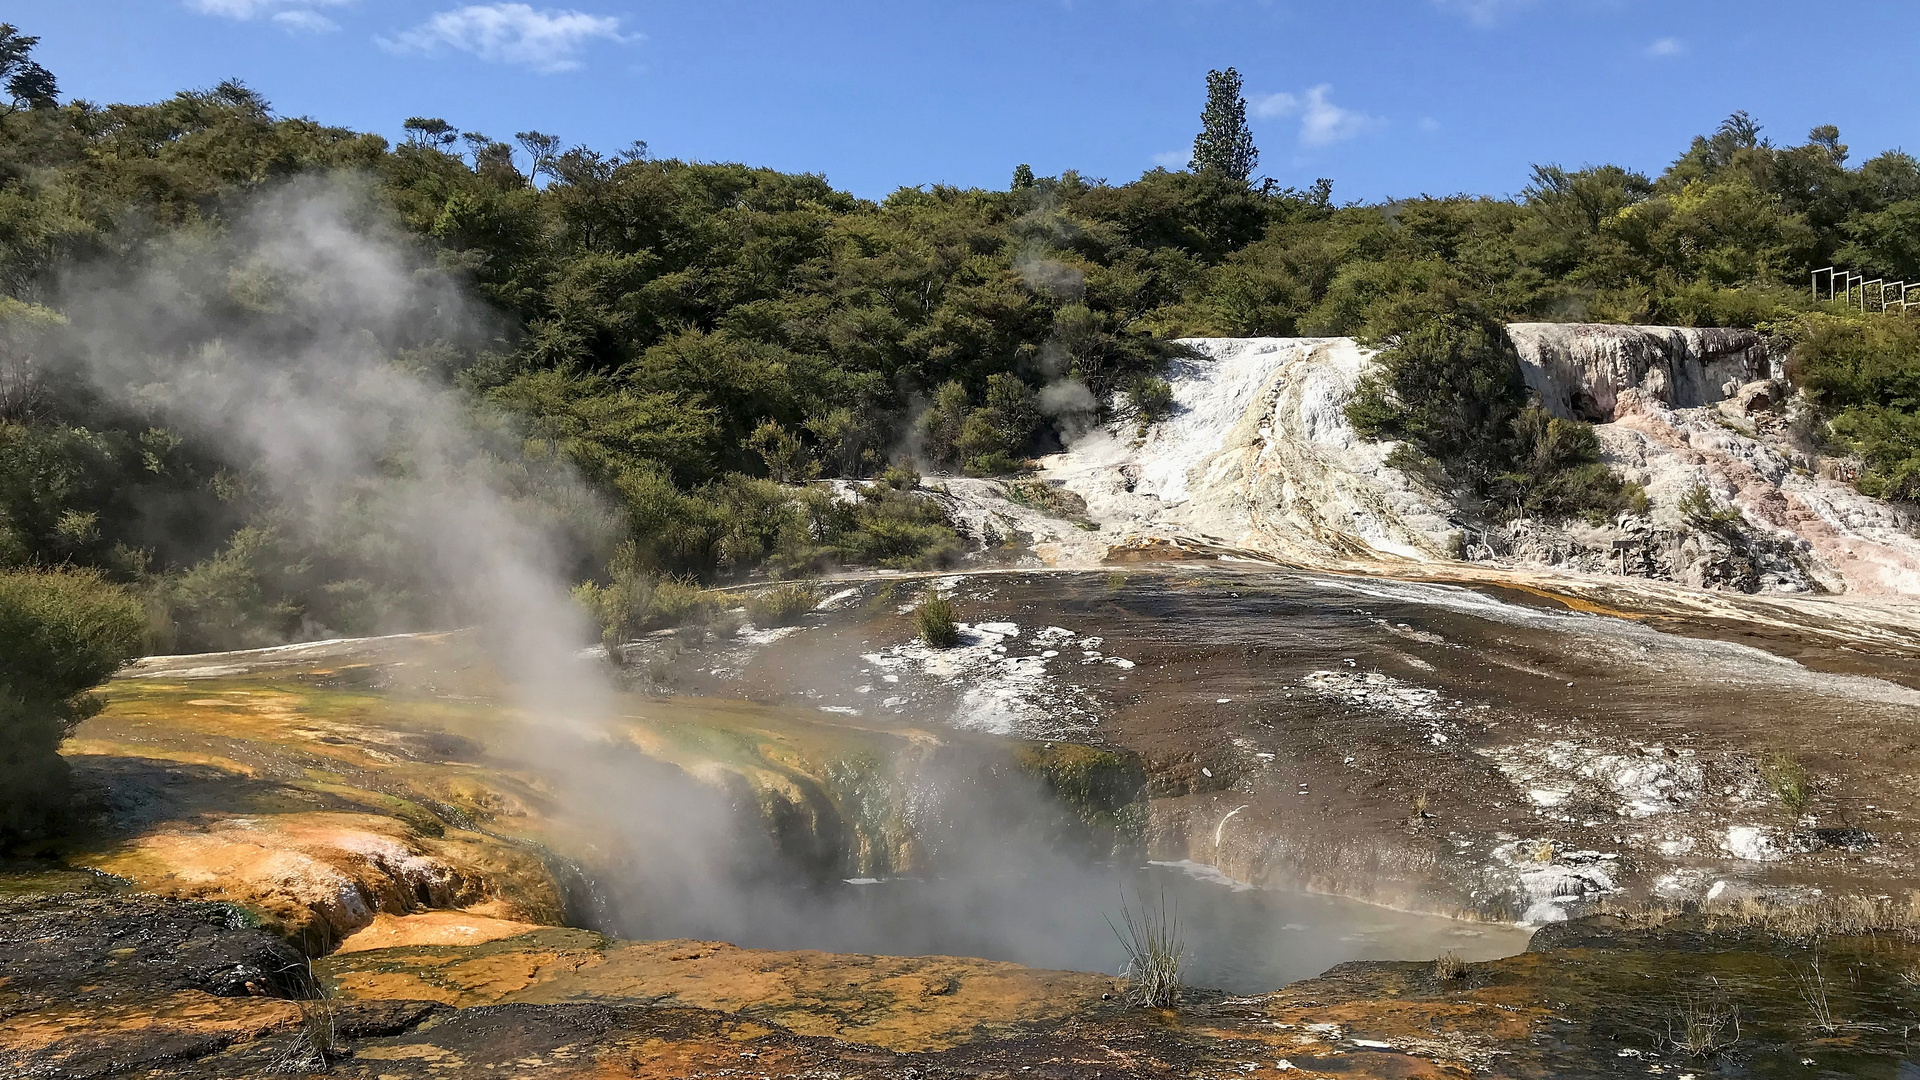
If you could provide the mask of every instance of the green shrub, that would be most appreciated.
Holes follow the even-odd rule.
[[[819,593],[814,585],[803,582],[787,582],[755,593],[748,598],[746,606],[755,623],[761,626],[780,626],[791,625],[813,610],[819,602]]]
[[[1581,514],[1598,523],[1629,510],[1644,512],[1646,505],[1644,490],[1621,479],[1603,463],[1598,437],[1591,424],[1554,417],[1539,405],[1527,405],[1513,421],[1513,468],[1491,485],[1490,494],[1503,503],[1516,502],[1532,515],[1556,519]]]
[[[171,632],[163,643],[169,651],[191,652],[266,647],[290,641],[301,627],[303,609],[292,597],[299,591],[310,567],[274,528],[249,526],[234,533],[225,549],[189,567],[151,580],[149,597],[166,613]]]
[[[798,436],[770,420],[762,423],[749,437],[748,446],[764,461],[770,478],[781,484],[805,483],[818,477],[820,468]]]
[[[709,621],[719,606],[715,596],[689,580],[652,577],[635,567],[633,545],[624,545],[610,567],[610,583],[584,583],[574,588],[574,597],[601,629],[604,642],[610,649],[649,631]]]
[[[1865,464],[1857,484],[1864,494],[1910,501],[1920,500],[1920,319],[1877,315],[1808,315],[1787,329],[1795,343],[1790,374],[1829,424],[1830,432]]]
[[[101,701],[89,692],[140,651],[146,623],[145,609],[132,594],[90,571],[0,572],[0,746],[0,846],[38,839],[57,826],[67,803],[67,768],[57,753],[60,743],[80,721],[98,711]]]
[[[1784,806],[1797,816],[1804,813],[1812,799],[1812,782],[1804,767],[1792,756],[1778,751],[1768,755],[1760,765],[1761,776]]]
[[[1088,505],[1083,497],[1064,487],[1038,480],[1009,482],[1005,489],[1008,500],[1051,516],[1069,520],[1084,520],[1088,511]]]
[[[935,593],[928,596],[917,608],[915,613],[920,635],[928,644],[938,648],[949,648],[958,644],[960,639],[955,606],[947,597]]]
[[[1743,536],[1744,516],[1736,507],[1717,505],[1710,491],[1703,483],[1690,488],[1681,498],[1676,507],[1683,521],[1696,530],[1714,534],[1731,543],[1738,543]]]
[[[839,500],[823,488],[784,486],[765,479],[734,475],[685,493],[657,473],[631,473],[620,482],[630,505],[628,563],[636,570],[655,577],[685,577],[702,581],[737,579],[760,567],[785,577],[824,572],[845,564],[908,569],[932,568],[951,564],[965,551],[938,503],[913,491],[918,477],[903,469],[859,488],[855,501]]]
[[[1435,462],[1452,482],[1478,495],[1489,494],[1497,478],[1513,470],[1513,426],[1525,401],[1518,357],[1501,326],[1485,316],[1464,310],[1414,317],[1404,331],[1387,338],[1371,372],[1362,379],[1345,411],[1357,432],[1368,439],[1404,441]]]
[[[1150,425],[1163,419],[1170,413],[1174,403],[1173,391],[1166,379],[1150,375],[1142,375],[1131,381],[1126,388],[1127,401],[1142,425]]]

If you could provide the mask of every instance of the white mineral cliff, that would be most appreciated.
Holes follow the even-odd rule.
[[[1127,538],[1178,538],[1249,550],[1293,560],[1450,558],[1456,544],[1443,500],[1384,463],[1392,446],[1360,440],[1346,420],[1344,407],[1371,355],[1348,339],[1199,339],[1187,341],[1203,358],[1176,362],[1168,374],[1175,401],[1173,414],[1139,438],[1128,425],[1090,435],[1042,463],[1043,475],[1085,498],[1092,518]]]
[[[1609,465],[1647,489],[1651,511],[1604,525],[1487,521],[1385,463],[1392,446],[1359,439],[1343,410],[1372,354],[1349,339],[1188,339],[1198,358],[1177,361],[1167,375],[1175,398],[1171,415],[1147,429],[1127,420],[1089,434],[1041,463],[1040,479],[1086,503],[1071,515],[1008,502],[998,481],[949,480],[949,509],[977,535],[1024,536],[1044,561],[1062,566],[1092,566],[1124,546],[1230,551],[1304,565],[1455,568],[1623,577],[1748,593],[1842,593],[1887,600],[1920,599],[1920,537],[1906,512],[1857,493],[1844,478],[1844,465],[1817,457],[1768,343],[1746,331],[1518,323],[1510,328],[1529,387],[1555,413],[1595,420]],[[1703,486],[1716,503],[1742,512],[1741,538],[1731,541],[1686,523],[1680,499]]]
[[[1614,420],[1619,394],[1630,388],[1675,409],[1712,405],[1733,396],[1744,384],[1783,377],[1782,365],[1761,336],[1746,330],[1575,324],[1510,324],[1507,332],[1518,350],[1526,385],[1554,415],[1600,423]]]

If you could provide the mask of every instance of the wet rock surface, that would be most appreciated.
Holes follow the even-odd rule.
[[[88,895],[70,893],[0,901],[0,1074],[26,1076],[93,1077],[173,1067],[300,1027],[304,1000],[317,995],[305,956],[285,939],[259,927],[257,919],[232,905],[175,901],[143,894]],[[342,1039],[392,1034],[426,1017],[431,1005],[380,1000],[331,1009],[331,1024]]]
[[[1820,672],[1749,646],[1664,633],[1635,622],[1453,588],[1245,569],[1191,567],[1117,573],[996,574],[856,584],[860,594],[715,673],[687,664],[684,690],[705,695],[750,692],[878,716],[898,715],[965,727],[979,722],[977,704],[934,672],[902,666],[883,697],[861,657],[913,636],[906,611],[919,591],[940,590],[955,598],[963,618],[999,627],[999,660],[1031,672],[1031,739],[1057,733],[1127,750],[1146,764],[1152,857],[1212,864],[1241,882],[1354,895],[1404,908],[1537,923],[1580,914],[1600,898],[1702,899],[1715,895],[1812,895],[1813,890],[1899,893],[1915,885],[1920,818],[1906,786],[1920,768],[1905,730],[1920,694],[1887,680]],[[1038,635],[1045,626],[1062,641],[1098,642],[1096,660]],[[1076,695],[1081,712],[1045,708],[1060,693]],[[1899,675],[1905,668],[1862,660],[1857,669]],[[1780,727],[1789,716],[1821,716],[1819,725]],[[1821,655],[1803,639],[1798,656]]]
[[[258,927],[250,914],[230,905],[207,903],[169,903],[153,896],[68,894],[45,898],[0,901],[0,994],[8,1013],[69,1000],[85,986],[87,993],[106,1000],[125,995],[195,991],[222,997],[291,995],[305,979],[305,958],[282,939]]]

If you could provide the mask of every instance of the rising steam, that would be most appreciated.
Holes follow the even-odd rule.
[[[307,540],[345,547],[379,543],[368,555],[436,604],[423,621],[481,627],[524,704],[568,703],[568,712],[603,713],[606,705],[593,681],[574,678],[568,658],[588,628],[562,586],[562,542],[509,494],[496,448],[486,447],[462,399],[395,364],[399,351],[440,343],[480,348],[496,333],[491,320],[386,224],[369,192],[351,181],[307,181],[292,183],[255,199],[223,229],[160,242],[131,272],[94,268],[69,278],[62,299],[71,327],[70,357],[97,389],[221,446],[228,460],[252,463],[252,479],[270,491],[289,527]]]
[[[415,624],[473,627],[525,727],[515,745],[495,749],[540,776],[598,888],[589,921],[634,936],[722,936],[748,944],[1049,957],[1067,923],[1085,926],[1115,889],[1105,871],[1063,858],[1052,843],[1061,808],[1020,775],[981,788],[984,760],[949,748],[889,770],[910,777],[913,828],[939,882],[885,904],[822,875],[839,853],[783,850],[749,795],[714,788],[630,749],[622,721],[645,701],[620,695],[602,666],[579,658],[592,633],[568,593],[569,544],[513,480],[535,469],[517,458],[514,440],[489,434],[468,398],[395,360],[429,346],[471,351],[502,347],[502,327],[387,221],[367,186],[340,179],[295,181],[253,198],[221,226],[158,242],[129,263],[87,268],[68,277],[58,301],[70,320],[62,355],[67,368],[108,398],[218,445],[276,499],[286,526],[308,542],[371,545],[386,571],[434,603]],[[594,498],[568,474],[541,472],[542,502],[591,506]]]

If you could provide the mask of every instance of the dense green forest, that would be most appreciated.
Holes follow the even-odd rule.
[[[502,140],[434,118],[409,119],[404,142],[275,113],[260,94],[234,81],[143,106],[62,99],[54,76],[31,63],[32,40],[6,27],[0,54],[11,102],[0,115],[0,567],[93,566],[148,598],[155,644],[184,649],[260,644],[302,633],[400,628],[408,618],[363,548],[336,550],[297,537],[237,461],[136,406],[94,393],[38,358],[61,332],[75,273],[141,266],[189,237],[218,233],[251,196],[302,176],[347,175],[372,188],[427,272],[455,280],[498,317],[484,335],[403,343],[394,361],[454,386],[485,423],[511,430],[528,460],[567,462],[619,512],[613,533],[579,536],[580,575],[612,576],[624,606],[668,601],[660,582],[801,574],[843,564],[932,565],[956,555],[956,538],[925,501],[909,495],[917,472],[1004,473],[1118,409],[1150,419],[1166,398],[1157,374],[1184,335],[1356,335],[1394,348],[1355,417],[1370,434],[1399,439],[1465,498],[1511,495],[1546,513],[1618,509],[1632,498],[1598,466],[1591,432],[1529,412],[1506,368],[1501,320],[1572,320],[1765,327],[1801,340],[1799,378],[1832,420],[1831,437],[1864,455],[1863,486],[1891,497],[1920,496],[1920,338],[1909,323],[1815,310],[1804,286],[1810,269],[1836,263],[1872,274],[1920,279],[1920,161],[1896,150],[1854,165],[1836,129],[1817,128],[1799,145],[1775,145],[1743,114],[1697,139],[1657,178],[1615,166],[1538,166],[1519,197],[1427,196],[1343,206],[1328,180],[1297,190],[1252,176],[1257,156],[1226,99],[1212,101],[1192,169],[1152,171],[1126,182],[1016,168],[1007,190],[907,187],[876,203],[835,190],[825,178],[731,164],[654,159],[641,143],[611,154],[531,131]],[[821,476],[871,479],[851,504],[804,483]],[[233,304],[247,305],[247,268],[232,266]],[[1216,99],[1237,97],[1237,79],[1211,81]]]

